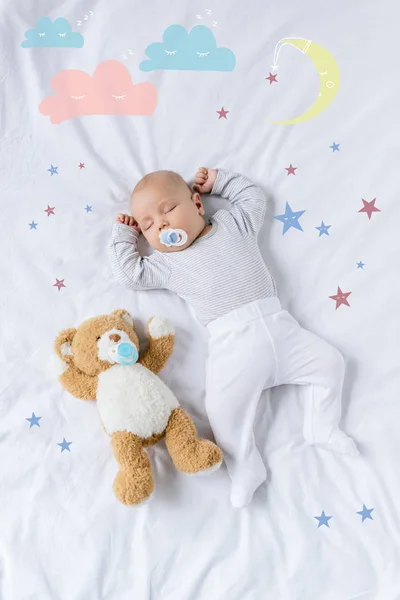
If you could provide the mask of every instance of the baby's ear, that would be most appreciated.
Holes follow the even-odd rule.
[[[204,216],[205,212],[200,194],[196,192],[196,193],[193,194],[192,199],[192,200],[196,207],[200,216]]]
[[[134,320],[130,313],[123,309],[117,309],[111,313],[111,316],[121,319],[123,319],[130,327],[134,328]]]
[[[57,337],[55,341],[54,347],[56,352],[60,359],[70,364],[74,363],[73,362],[73,357],[71,344],[74,337],[77,331],[75,328],[71,328],[62,331]]]

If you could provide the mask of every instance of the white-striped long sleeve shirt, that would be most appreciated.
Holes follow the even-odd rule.
[[[262,258],[257,241],[257,236],[264,219],[266,210],[266,197],[262,189],[240,174],[235,174],[219,169],[212,193],[228,199],[231,203],[230,209],[218,210],[210,220],[213,228],[205,235],[197,239],[185,250],[169,253],[155,251],[148,257],[141,257],[137,249],[138,234],[133,228],[118,223],[114,224],[110,249],[111,262],[114,275],[123,286],[136,290],[165,288],[176,293],[192,305],[200,322],[205,324],[247,303],[267,297],[276,296],[275,284]]]

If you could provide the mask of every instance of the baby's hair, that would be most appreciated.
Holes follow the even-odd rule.
[[[167,170],[159,170],[147,174],[141,179],[139,181],[133,189],[131,197],[137,192],[143,189],[148,185],[155,181],[159,177],[164,177],[169,179],[178,186],[183,186],[190,191],[191,195],[193,194],[193,190],[182,177],[182,176],[177,173],[173,171]]]

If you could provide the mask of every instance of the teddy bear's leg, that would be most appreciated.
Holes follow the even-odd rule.
[[[119,465],[120,469],[115,479],[113,487],[117,497],[123,504],[132,505],[139,504],[149,498],[154,490],[151,463],[147,453],[143,446],[143,439],[129,432],[123,431],[112,433],[111,443],[115,457]]]
[[[176,468],[182,472],[190,474],[198,473],[208,470],[215,470],[219,467],[223,460],[223,454],[219,447],[210,441],[198,438],[194,424],[192,420],[182,408],[177,408],[172,411],[166,430],[165,437],[167,448]]]

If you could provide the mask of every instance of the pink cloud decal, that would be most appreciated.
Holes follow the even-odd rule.
[[[69,119],[82,116],[95,115],[152,115],[157,105],[157,91],[154,85],[148,82],[133,84],[127,68],[117,60],[108,60],[99,64],[92,76],[82,70],[65,70],[58,73],[52,78],[51,85],[56,94],[47,97],[40,103],[39,110],[42,114],[50,117],[51,123],[58,124]]]

